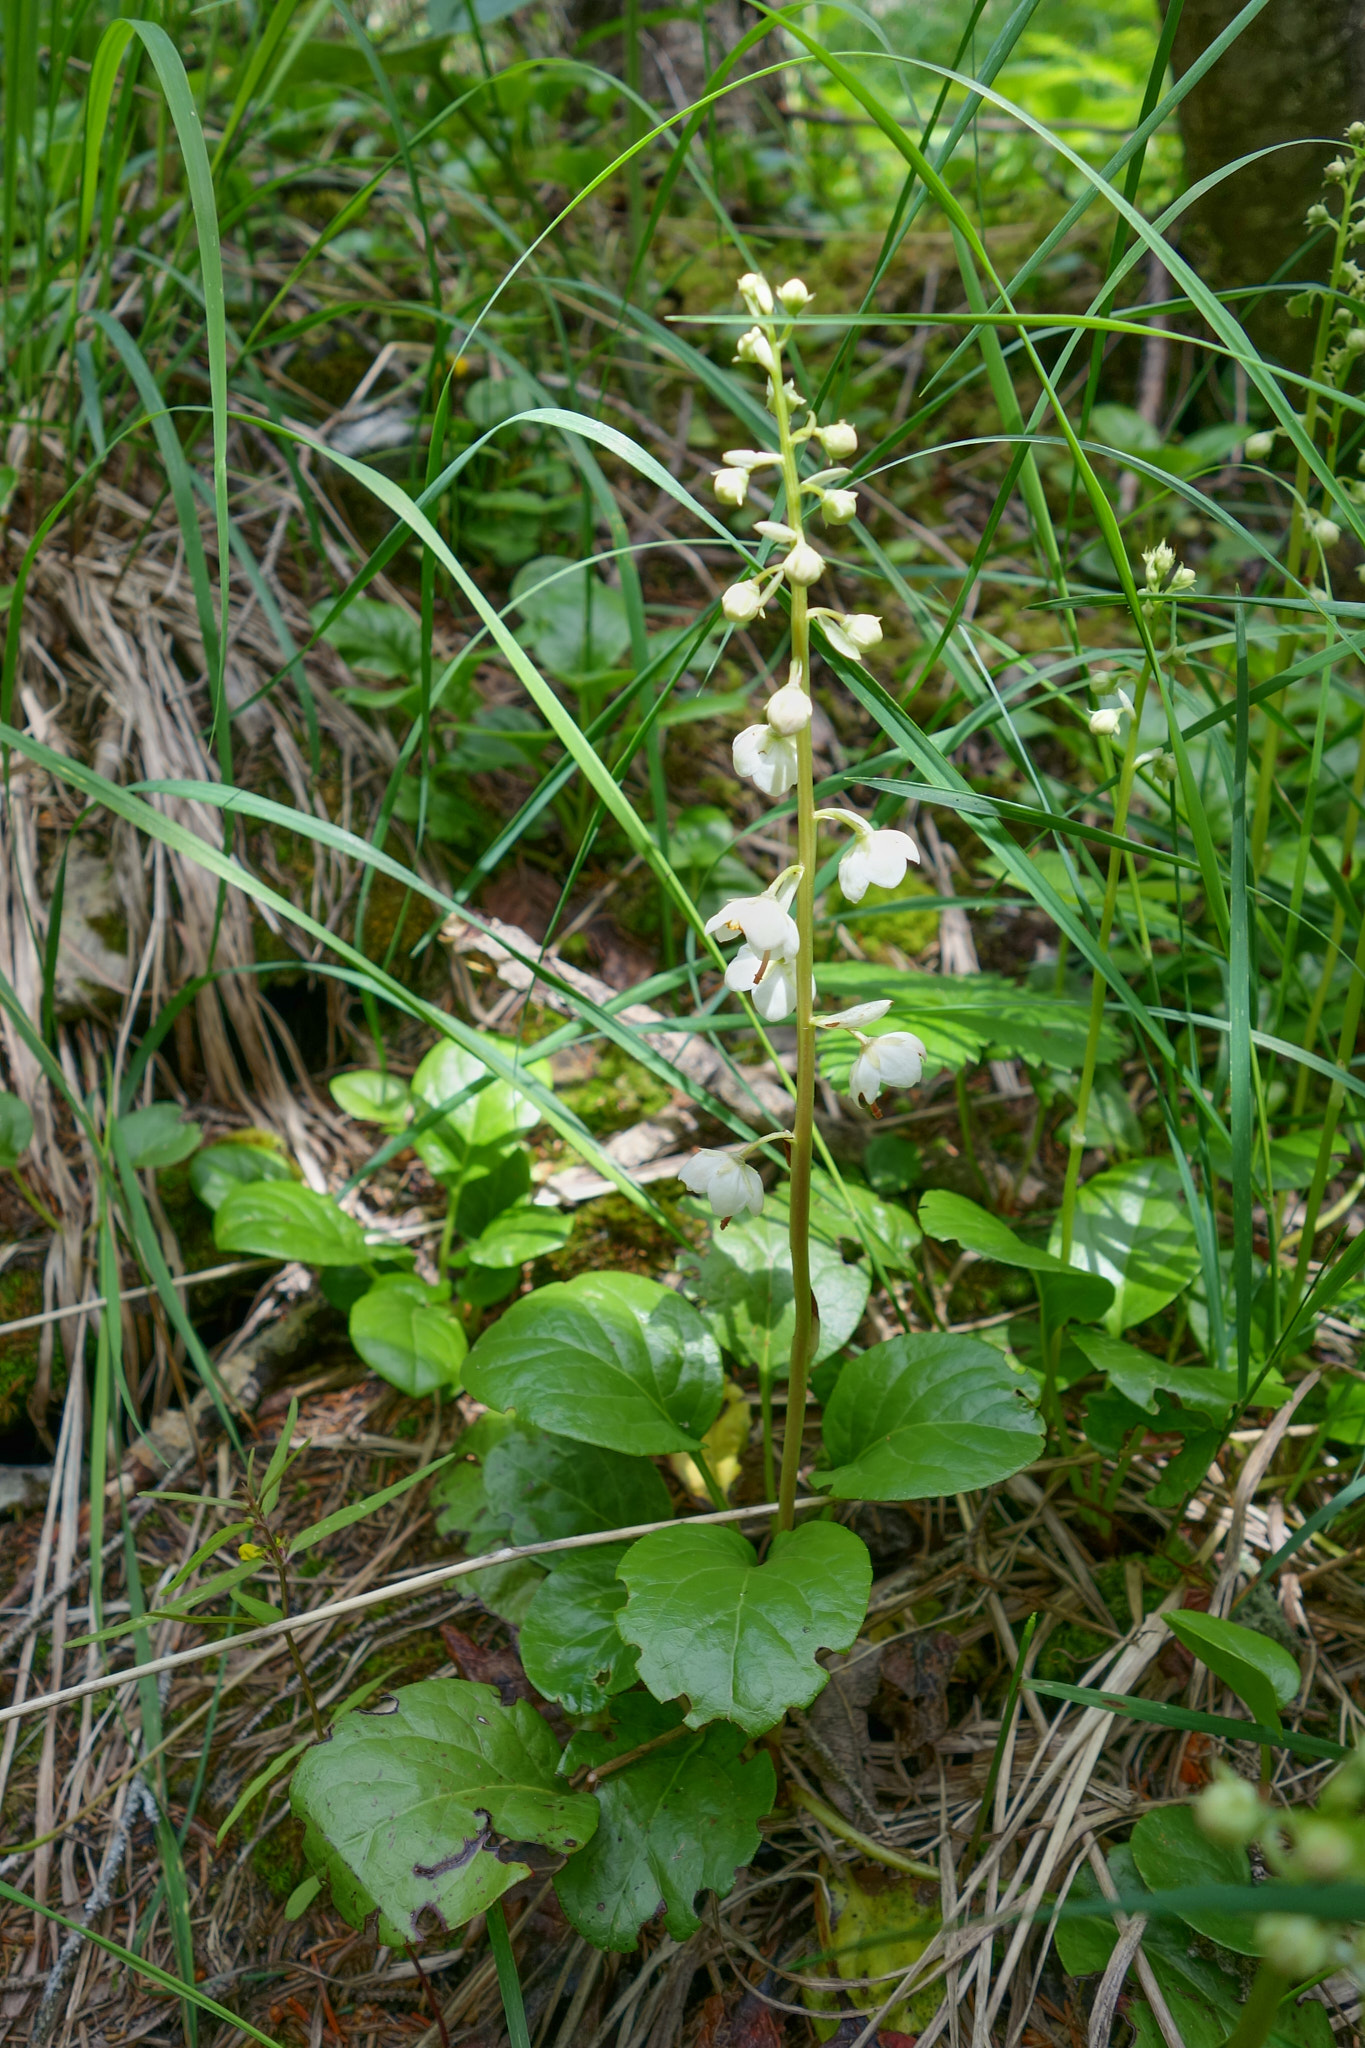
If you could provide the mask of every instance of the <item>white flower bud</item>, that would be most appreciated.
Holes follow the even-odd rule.
[[[755,530],[765,537],[788,546],[797,539],[794,529],[781,522],[770,520],[761,520],[756,523]]]
[[[1211,1841],[1226,1847],[1244,1847],[1258,1835],[1267,1818],[1267,1810],[1254,1785],[1246,1780],[1225,1771],[1201,1793],[1195,1804],[1195,1818],[1200,1831]]]
[[[731,623],[742,624],[748,623],[763,612],[763,594],[756,580],[728,587],[722,594],[721,603],[723,614]]]
[[[1175,564],[1175,553],[1167,542],[1163,541],[1152,549],[1143,551],[1143,560],[1147,589],[1154,592],[1160,589]]]
[[[795,735],[810,724],[812,713],[811,700],[799,683],[789,681],[769,699],[766,708],[767,722],[774,731],[784,736]]]
[[[1323,515],[1318,515],[1309,520],[1309,530],[1313,539],[1324,549],[1334,547],[1340,539],[1340,528],[1334,521]]]
[[[1192,588],[1196,582],[1196,572],[1187,566],[1181,565],[1175,569],[1168,587],[1171,592],[1179,592]]]
[[[1324,182],[1331,183],[1343,183],[1349,174],[1351,167],[1344,158],[1338,157],[1329,162],[1323,173]]]
[[[827,525],[840,525],[849,523],[857,516],[858,502],[856,492],[846,489],[824,491],[821,498],[822,517]]]
[[[1092,735],[1110,737],[1119,731],[1121,716],[1119,709],[1106,707],[1095,710],[1090,716],[1088,723]]]
[[[794,315],[800,312],[812,299],[813,295],[801,279],[792,277],[777,287],[777,297],[787,312]]]
[[[1263,461],[1272,454],[1276,438],[1274,431],[1262,430],[1249,435],[1244,444],[1244,455],[1251,461]]]
[[[1332,1941],[1326,1928],[1306,1914],[1262,1914],[1255,1923],[1255,1937],[1261,1953],[1273,1969],[1293,1983],[1316,1975],[1325,1968],[1331,1957]]]
[[[758,365],[771,373],[775,368],[775,358],[771,345],[760,329],[756,327],[745,331],[739,338],[735,361]]]
[[[712,483],[716,497],[722,504],[737,507],[745,502],[749,484],[749,471],[736,467],[726,467],[713,472]]]
[[[1310,206],[1305,217],[1305,224],[1310,227],[1322,226],[1331,224],[1332,217],[1327,207],[1319,201]]]
[[[1294,1860],[1296,1872],[1316,1882],[1331,1882],[1346,1876],[1354,1860],[1353,1844],[1349,1835],[1329,1819],[1308,1814],[1295,1829]]]
[[[879,616],[867,614],[842,615],[838,623],[842,634],[859,656],[882,642],[883,634]]]
[[[723,461],[728,466],[749,471],[766,464],[780,461],[780,456],[771,452],[745,449],[723,451]]]
[[[853,455],[857,451],[858,440],[855,428],[846,421],[840,421],[816,430],[816,435],[828,456],[837,460]]]
[[[737,288],[751,314],[760,317],[770,316],[774,309],[773,293],[767,281],[758,273],[746,273],[738,279]]]
[[[1346,139],[1356,147],[1365,146],[1365,121],[1358,120],[1351,123],[1345,131]]]
[[[783,571],[792,584],[804,587],[814,584],[822,574],[825,566],[824,558],[807,541],[797,541],[783,561]]]
[[[762,1182],[757,1170],[721,1150],[703,1149],[694,1154],[677,1176],[689,1191],[708,1200],[715,1216],[727,1221],[733,1216],[746,1213],[758,1214],[762,1211],[764,1192]]]
[[[816,1017],[813,1021],[817,1028],[841,1028],[856,1029],[881,1019],[892,1008],[891,999],[874,999],[824,1017]]]

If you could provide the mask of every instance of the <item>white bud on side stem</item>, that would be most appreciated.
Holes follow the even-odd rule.
[[[812,707],[809,697],[798,681],[789,681],[769,699],[766,708],[766,717],[769,726],[780,736],[794,736],[811,723]]]
[[[737,288],[749,312],[756,317],[769,317],[774,309],[774,299],[771,287],[761,274],[749,272],[739,278]]]
[[[742,506],[746,500],[750,478],[749,470],[738,467],[726,467],[713,472],[712,485],[716,498],[720,503],[733,507]]]

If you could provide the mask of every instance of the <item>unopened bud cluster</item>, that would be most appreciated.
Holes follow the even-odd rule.
[[[1192,588],[1196,581],[1195,571],[1178,562],[1170,544],[1164,540],[1142,554],[1145,582],[1138,594],[1145,599],[1176,596]]]
[[[739,731],[731,747],[735,772],[775,802],[801,786],[810,803],[812,701],[808,626],[815,621],[832,656],[857,665],[883,640],[878,616],[809,604],[808,594],[827,572],[826,558],[807,536],[804,517],[815,508],[828,529],[850,524],[858,515],[858,495],[848,482],[847,461],[858,452],[857,429],[845,419],[822,424],[786,374],[783,359],[793,321],[814,297],[799,277],[774,286],[756,271],[739,278],[738,292],[754,324],[740,335],[735,360],[764,372],[777,447],[727,449],[711,481],[720,504],[736,509],[777,481],[783,486],[783,518],[761,517],[754,530],[773,550],[761,568],[723,591],[720,610],[731,625],[750,626],[784,589],[792,621],[792,655],[786,680],[767,700],[762,720]],[[729,900],[704,926],[719,943],[740,941],[725,970],[725,988],[748,997],[764,1023],[780,1023],[814,993],[811,940],[792,913],[804,878],[803,867],[793,864],[759,894]],[[870,1033],[861,1027],[879,1022],[892,1006],[888,999],[812,1020],[817,1028],[848,1030],[859,1045],[847,1082],[849,1095],[878,1115],[882,1088],[913,1086],[920,1078],[925,1047],[911,1032]],[[851,835],[839,862],[840,889],[850,903],[859,903],[870,886],[896,887],[920,852],[911,836],[840,808],[813,814]],[[762,1209],[762,1182],[746,1156],[766,1140],[736,1149],[699,1151],[679,1176],[691,1191],[706,1198],[721,1222]],[[816,448],[824,465],[803,476],[800,463]]]

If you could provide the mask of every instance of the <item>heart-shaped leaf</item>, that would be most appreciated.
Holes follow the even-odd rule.
[[[467,1151],[500,1145],[538,1123],[542,1112],[531,1098],[497,1076],[469,1049],[444,1039],[423,1058],[412,1079],[411,1090],[418,1117],[433,1108],[442,1111],[438,1121],[427,1132],[414,1135],[414,1145],[431,1172],[444,1173],[459,1168]],[[528,1074],[549,1087],[551,1078],[547,1061],[525,1062]],[[490,1037],[489,1044],[511,1061],[519,1058],[521,1050],[512,1042]],[[476,1093],[465,1093],[480,1083]]]
[[[1081,1187],[1077,1203],[1071,1263],[1111,1282],[1116,1296],[1102,1320],[1113,1337],[1156,1314],[1188,1286],[1201,1268],[1195,1233],[1178,1176],[1169,1159],[1144,1158],[1126,1162],[1092,1178]],[[1060,1223],[1053,1229],[1052,1248],[1055,1253],[1060,1243]]]
[[[700,1925],[695,1905],[697,1894],[708,1889],[723,1897],[731,1890],[737,1870],[750,1861],[760,1844],[759,1821],[772,1807],[776,1778],[767,1752],[743,1761],[744,1736],[734,1727],[715,1725],[700,1733],[684,1735],[602,1779],[596,1791],[601,1815],[595,1835],[558,1873],[554,1886],[567,1915],[579,1932],[601,1949],[634,1950],[641,1927],[660,1917],[674,1941],[685,1941]],[[573,1738],[563,1758],[565,1771],[599,1765],[665,1735],[677,1722],[677,1711],[636,1692],[617,1701],[610,1732],[584,1731]]]
[[[819,1476],[836,1498],[917,1499],[979,1488],[1010,1476],[1042,1453],[1045,1432],[1026,1398],[1026,1384],[999,1351],[975,1337],[942,1333],[901,1335],[874,1346],[845,1364],[823,1417],[824,1457],[830,1467]]]
[[[293,1178],[288,1162],[278,1153],[261,1145],[240,1141],[223,1141],[201,1149],[193,1157],[189,1171],[190,1186],[199,1199],[215,1212],[227,1197],[240,1187],[262,1181],[287,1181]]]
[[[383,1276],[351,1307],[348,1330],[354,1348],[370,1368],[414,1398],[439,1390],[453,1390],[459,1386],[461,1368],[468,1347],[464,1331],[447,1306],[449,1289],[433,1287],[413,1274]]]
[[[1003,1221],[965,1197],[946,1190],[932,1190],[924,1195],[919,1208],[919,1225],[928,1236],[959,1243],[964,1249],[1002,1265],[1033,1272],[1052,1324],[1071,1320],[1090,1321],[1106,1314],[1114,1299],[1114,1288],[1104,1276],[1083,1276],[1043,1246],[1023,1241]]]
[[[361,1069],[334,1076],[328,1084],[334,1100],[345,1113],[360,1121],[374,1122],[391,1131],[402,1129],[408,1121],[411,1107],[411,1095],[407,1084],[396,1076],[385,1072]]]
[[[1280,1709],[1295,1700],[1301,1681],[1301,1670],[1292,1655],[1272,1638],[1224,1618],[1192,1610],[1176,1610],[1165,1617],[1170,1628],[1182,1644],[1233,1691],[1262,1727],[1280,1727]]]
[[[465,1384],[476,1399],[564,1436],[637,1455],[693,1449],[722,1406],[723,1378],[719,1351],[695,1310],[672,1291],[636,1275],[612,1274],[583,1275],[573,1282],[549,1284],[515,1302],[476,1342],[465,1365]]]
[[[461,1925],[532,1871],[518,1850],[529,1844],[568,1856],[590,1839],[597,1823],[597,1802],[558,1779],[559,1748],[545,1722],[525,1700],[503,1708],[493,1687],[456,1680],[428,1680],[402,1688],[373,1708],[345,1715],[328,1738],[309,1751],[293,1774],[290,1803],[306,1828],[304,1849],[312,1868],[329,1882],[334,1906],[350,1926],[360,1928],[377,1907],[379,1940],[394,1948]]]
[[[1200,1831],[1191,1805],[1157,1808],[1141,1816],[1131,1835],[1133,1858],[1145,1885],[1155,1892],[1215,1885],[1251,1885],[1251,1868],[1245,1849],[1215,1844]],[[1213,1908],[1182,1909],[1179,1917],[1190,1927],[1237,1954],[1258,1954],[1254,1936],[1255,1913],[1237,1914]]]
[[[622,1636],[640,1650],[640,1677],[658,1700],[687,1699],[689,1727],[728,1717],[753,1736],[774,1725],[790,1707],[810,1705],[828,1679],[815,1657],[819,1648],[845,1650],[854,1640],[866,1609],[872,1571],[866,1547],[853,1532],[833,1522],[812,1522],[776,1535],[762,1566],[753,1547],[733,1528],[681,1523],[638,1540],[618,1568],[630,1596],[618,1622]]]
[[[539,1586],[522,1623],[519,1644],[525,1674],[539,1693],[562,1704],[570,1714],[589,1716],[601,1713],[609,1697],[636,1682],[638,1653],[620,1637],[616,1619],[626,1600],[626,1590],[616,1574],[625,1546],[606,1546],[601,1549],[570,1554]]]
[[[0,1091],[0,1170],[8,1170],[14,1167],[32,1140],[34,1128],[32,1115],[26,1103],[9,1091]]]
[[[128,1152],[130,1164],[136,1169],[162,1169],[179,1163],[199,1149],[202,1135],[199,1125],[184,1120],[180,1107],[172,1102],[157,1102],[118,1118],[119,1133]]]
[[[517,1431],[504,1437],[484,1457],[484,1479],[487,1501],[495,1517],[510,1530],[510,1541],[517,1546],[670,1519],[672,1506],[668,1489],[656,1466],[648,1458],[625,1456],[618,1452],[541,1431]],[[551,1569],[558,1563],[552,1554],[544,1560]]]
[[[214,1215],[214,1238],[220,1249],[319,1266],[352,1266],[366,1263],[370,1255],[362,1227],[326,1196],[293,1182],[259,1182],[239,1187],[223,1200]]]
[[[786,1376],[795,1322],[790,1248],[786,1223],[773,1215],[741,1218],[715,1237],[701,1265],[697,1291],[713,1333],[731,1355],[769,1379]],[[871,1285],[863,1263],[846,1264],[836,1248],[813,1237],[810,1245],[812,1286],[819,1314],[816,1362],[845,1346],[862,1319]]]
[[[519,1202],[499,1214],[478,1237],[463,1247],[464,1255],[476,1266],[498,1271],[514,1269],[560,1248],[567,1242],[572,1226],[570,1217],[561,1210],[528,1202]]]

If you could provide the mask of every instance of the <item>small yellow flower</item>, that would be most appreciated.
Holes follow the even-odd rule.
[[[265,1557],[267,1553],[264,1547],[249,1541],[244,1541],[239,1544],[238,1552],[240,1560],[245,1563],[254,1563]]]

